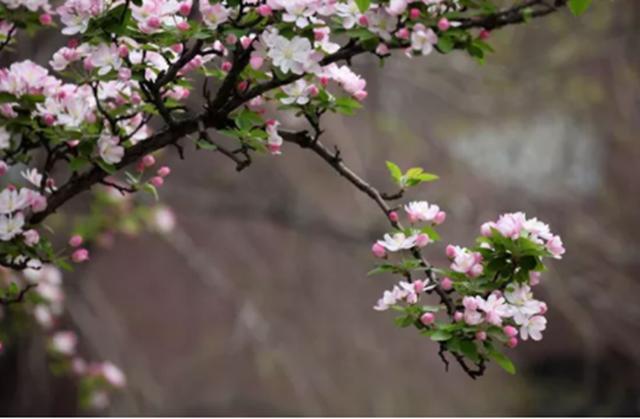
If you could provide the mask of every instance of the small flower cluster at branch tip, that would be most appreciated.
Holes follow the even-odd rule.
[[[472,377],[482,373],[486,361],[493,360],[510,373],[516,372],[513,364],[500,350],[500,345],[514,349],[521,340],[541,340],[547,325],[546,316],[547,304],[534,298],[532,288],[540,283],[540,273],[545,270],[544,259],[548,257],[559,259],[565,252],[560,237],[551,233],[549,226],[535,218],[529,219],[521,212],[501,215],[496,222],[483,223],[476,247],[468,248],[448,244],[445,253],[450,262],[449,268],[438,269],[428,264],[422,255],[422,247],[416,238],[420,234],[430,234],[434,242],[440,236],[432,229],[444,221],[444,213],[435,205],[422,201],[408,203],[405,207],[411,227],[402,229],[397,218],[391,220],[397,230],[373,244],[372,251],[376,257],[386,259],[371,273],[391,273],[405,277],[390,290],[386,290],[373,308],[378,311],[394,310],[401,314],[395,321],[401,327],[412,326],[441,345],[441,350],[451,352]],[[416,223],[427,222],[426,230],[416,229]],[[399,254],[399,261],[388,258],[391,253]],[[468,369],[467,361],[477,366],[477,370]],[[427,279],[414,279],[425,274]]]

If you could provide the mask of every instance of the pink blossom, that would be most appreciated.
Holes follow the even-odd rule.
[[[561,240],[560,236],[554,236],[547,242],[546,246],[549,251],[553,256],[554,258],[558,259],[562,259],[562,256],[566,251]]]
[[[441,279],[440,284],[441,288],[446,291],[451,291],[449,290],[453,289],[453,282],[450,278],[446,277],[445,277]]]
[[[25,231],[23,234],[25,243],[29,246],[33,246],[37,244],[40,240],[40,236],[38,232],[33,229],[32,229]]]
[[[89,252],[87,249],[83,248],[79,248],[72,253],[72,261],[76,263],[81,263],[87,261],[89,258]]]
[[[510,325],[508,325],[503,327],[503,331],[507,337],[513,337],[517,336],[518,332],[516,328]]]
[[[166,177],[171,173],[171,169],[167,166],[163,166],[157,171],[157,175],[161,177]]]
[[[438,21],[437,25],[439,30],[445,32],[443,31],[447,31],[450,27],[451,25],[448,19],[444,17],[443,17]]]
[[[156,187],[160,187],[164,184],[164,180],[162,177],[158,176],[155,176],[150,179],[150,183],[154,186]]]
[[[71,237],[68,242],[71,247],[77,247],[81,245],[84,242],[83,237],[77,234],[72,236]]]
[[[374,243],[371,249],[373,254],[377,257],[380,258],[384,258],[386,255],[386,251],[384,247],[378,243]]]
[[[426,326],[428,326],[434,323],[435,319],[435,315],[434,314],[430,312],[425,312],[427,313],[422,314],[420,318],[421,323],[425,325]]]

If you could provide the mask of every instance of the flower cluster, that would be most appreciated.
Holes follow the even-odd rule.
[[[387,234],[372,246],[375,257],[388,259],[371,273],[391,273],[402,275],[405,279],[383,294],[374,307],[378,312],[392,309],[401,313],[396,322],[402,327],[413,326],[462,360],[467,359],[482,368],[487,360],[493,360],[510,372],[515,372],[514,364],[496,347],[496,343],[515,348],[520,340],[540,341],[547,324],[545,303],[534,298],[531,288],[540,283],[540,273],[544,268],[543,259],[547,257],[560,258],[565,251],[560,237],[551,233],[549,226],[536,219],[527,219],[524,213],[512,213],[501,215],[497,221],[483,224],[477,246],[470,248],[448,245],[445,252],[451,263],[448,269],[437,269],[429,265],[421,255],[423,244],[417,239],[421,234],[429,237],[428,242],[437,240],[440,236],[432,229],[446,219],[438,206],[422,201],[408,203],[405,208],[411,227],[402,230],[397,214],[391,211],[389,219],[397,230],[392,234]],[[434,293],[440,301],[438,305],[427,305],[422,302]],[[388,253],[403,253],[401,261],[390,260]],[[429,223],[421,230],[415,228],[418,222]],[[426,279],[412,279],[421,273],[426,273]]]
[[[318,152],[318,138],[321,134],[320,117],[328,112],[351,116],[367,98],[367,81],[352,69],[352,57],[368,53],[384,62],[395,50],[410,58],[460,49],[481,62],[492,49],[487,42],[491,30],[560,8],[539,2],[500,11],[483,2],[460,0],[213,0],[136,0],[0,0],[0,51],[15,46],[17,31],[58,30],[69,38],[48,60],[48,66],[26,60],[0,68],[0,246],[0,264],[17,270],[88,261],[90,254],[83,241],[114,221],[107,214],[91,214],[98,220],[70,240],[66,250],[57,252],[40,223],[77,194],[100,184],[110,186],[109,199],[114,192],[127,196],[141,190],[155,196],[171,171],[167,166],[156,167],[159,150],[172,145],[182,156],[186,140],[194,142],[195,148],[220,152],[243,170],[257,153],[282,154],[286,140]],[[535,219],[528,220],[521,214],[509,214],[483,226],[483,241],[473,249],[452,246],[446,250],[452,262],[443,284],[436,283],[419,254],[422,248],[440,239],[434,228],[444,222],[447,214],[428,202],[409,202],[405,207],[410,227],[402,228],[396,211],[386,212],[395,229],[373,245],[375,255],[386,260],[382,269],[407,275],[420,268],[430,274],[419,287],[407,280],[384,297],[378,308],[397,307],[399,302],[415,308],[419,295],[450,289],[469,299],[469,317],[483,322],[471,325],[477,333],[500,318],[521,328],[521,336],[538,337],[543,323],[538,315],[515,315],[507,286],[522,283],[542,269],[541,258],[550,255],[559,259],[565,251],[561,240]],[[471,352],[464,330],[455,325],[433,331],[435,311],[428,311],[415,318],[453,352]],[[405,173],[387,163],[402,192],[407,188],[436,178],[416,167]],[[310,128],[304,139],[294,138],[282,128],[287,111],[308,121]],[[208,131],[215,131],[233,141],[234,147],[225,147]],[[57,314],[53,304],[48,311],[38,307],[41,322]],[[322,150],[323,159],[337,165],[341,156]],[[394,253],[412,255],[399,266],[391,261]],[[202,103],[196,107],[186,99],[201,91]],[[132,222],[116,230],[139,228],[141,215]],[[448,309],[466,308],[461,300],[450,302]],[[157,219],[171,225],[166,213]],[[107,198],[98,197],[96,206],[101,207]],[[476,353],[475,360],[486,357]]]
[[[477,57],[487,50],[480,31],[459,28],[465,10],[458,0],[371,1],[337,0],[199,1],[196,14],[191,0],[143,0],[132,2],[120,0],[65,0],[54,6],[46,0],[1,0],[0,5],[0,31],[7,38],[19,27],[30,31],[59,25],[61,33],[71,38],[53,54],[46,67],[28,60],[15,62],[0,70],[0,175],[15,170],[31,173],[32,188],[7,185],[0,196],[9,201],[11,209],[0,214],[0,241],[10,243],[11,251],[0,262],[14,267],[42,262],[58,262],[44,242],[40,249],[32,245],[35,240],[34,219],[40,221],[56,209],[48,206],[55,185],[69,185],[81,174],[97,167],[110,176],[139,159],[135,148],[155,136],[150,121],[157,118],[183,136],[203,131],[202,124],[189,122],[187,128],[175,129],[179,121],[190,121],[192,114],[184,102],[196,88],[194,75],[204,75],[207,80],[221,83],[225,97],[206,99],[211,119],[202,118],[206,129],[213,126],[239,142],[239,153],[249,157],[249,153],[265,151],[278,156],[283,150],[280,117],[268,103],[280,105],[280,110],[294,110],[312,121],[328,111],[350,115],[367,97],[367,81],[340,60],[351,58],[348,54],[368,52],[386,60],[393,50],[402,50],[410,57],[430,54],[437,44],[444,53],[450,44]],[[143,190],[154,193],[165,177],[159,174],[143,178],[138,174],[125,174],[124,183],[128,192]],[[443,222],[445,216],[436,207],[422,208],[412,203],[409,210],[413,221]],[[407,234],[407,243],[397,235],[384,241],[381,246],[390,252],[414,240],[421,247],[429,242],[427,235]],[[48,158],[44,167],[36,167],[33,154],[44,147]],[[198,148],[221,149],[205,136],[195,141]],[[72,172],[66,179],[54,179],[54,174]],[[161,147],[152,142],[151,151]]]
[[[11,284],[37,285],[22,308],[49,335],[47,347],[50,357],[50,366],[52,371],[57,374],[71,374],[79,380],[83,405],[89,408],[100,409],[104,408],[108,405],[110,393],[125,386],[126,378],[120,369],[111,362],[93,362],[89,363],[78,353],[78,338],[75,332],[68,330],[61,329],[65,298],[61,271],[57,267],[50,265],[44,265],[36,269],[30,268],[24,270],[20,276],[6,269],[0,270],[0,277],[2,281]],[[6,341],[8,337],[3,334],[2,341]],[[4,313],[0,313],[0,318],[4,317]]]
[[[101,362],[88,362],[77,353],[78,336],[72,331],[64,330],[55,332],[49,340],[48,349],[52,359],[51,363],[53,372],[64,372],[69,371],[79,379],[81,405],[94,409],[104,409],[110,404],[110,392],[126,387],[126,378],[123,372],[116,365],[109,361]]]

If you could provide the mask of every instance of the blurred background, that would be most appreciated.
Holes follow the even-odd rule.
[[[440,231],[447,242],[437,244],[427,253],[434,263],[443,263],[444,246],[449,242],[471,245],[481,223],[505,211],[522,210],[547,222],[564,239],[567,253],[562,261],[553,262],[540,290],[549,306],[549,325],[541,343],[526,342],[512,352],[520,373],[511,377],[492,364],[484,378],[473,382],[455,366],[447,373],[437,355],[437,346],[410,330],[395,328],[391,314],[371,310],[381,292],[392,285],[390,278],[366,276],[374,261],[368,248],[387,226],[373,203],[309,152],[289,145],[280,158],[262,157],[240,175],[222,156],[188,149],[186,161],[167,153],[174,172],[160,194],[174,209],[178,222],[173,234],[117,238],[110,249],[93,251],[92,262],[65,276],[69,324],[79,332],[83,351],[122,366],[129,384],[104,414],[118,415],[640,415],[640,281],[640,179],[640,1],[630,0],[596,0],[587,14],[578,19],[565,12],[525,25],[494,32],[491,39],[496,51],[482,67],[461,53],[410,60],[400,55],[380,69],[376,60],[359,58],[355,64],[368,80],[369,99],[355,118],[327,117],[325,143],[339,145],[346,163],[382,190],[393,190],[383,162],[390,159],[405,168],[415,164],[440,175],[442,180],[416,189],[410,196],[438,203],[450,215]],[[48,371],[41,336],[29,335],[0,357],[0,414],[77,415],[73,381],[54,377]],[[54,44],[43,35],[17,55],[35,56],[44,63]]]

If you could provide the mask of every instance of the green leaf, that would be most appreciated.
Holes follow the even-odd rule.
[[[157,190],[155,186],[149,183],[148,183],[143,186],[143,190],[153,195],[156,201],[159,201],[159,196]]]
[[[371,0],[355,0],[356,5],[357,5],[359,10],[361,13],[365,13],[369,8],[371,4]]]
[[[261,116],[254,112],[246,110],[241,111],[235,118],[235,122],[238,128],[243,131],[247,130],[256,126],[262,125],[264,122]]]
[[[571,12],[576,16],[578,16],[582,14],[588,9],[590,5],[592,0],[569,0],[568,6]]]
[[[0,103],[14,102],[17,100],[16,96],[6,92],[0,92]]]
[[[479,363],[480,359],[476,345],[473,341],[464,339],[460,343],[460,351],[468,358],[475,363]]]
[[[440,241],[441,237],[433,227],[429,226],[425,226],[421,229],[422,233],[423,233],[428,235],[431,240],[436,241]]]
[[[423,312],[432,312],[436,313],[441,310],[441,306],[429,305],[424,305],[420,307]]]
[[[82,168],[86,167],[86,166],[91,163],[86,159],[81,157],[75,157],[70,160],[69,166],[71,170],[75,172],[79,172]]]
[[[448,332],[441,330],[437,330],[430,334],[430,336],[431,340],[439,342],[442,341],[446,341],[452,338],[452,334]]]
[[[355,110],[362,108],[361,103],[354,99],[349,97],[343,97],[336,99],[333,105],[333,109],[337,112],[341,114],[349,116],[354,114]]]
[[[445,36],[440,36],[437,45],[437,47],[442,53],[446,54],[454,50],[455,46],[455,42],[451,37]]]
[[[410,315],[406,315],[408,316],[404,316],[396,317],[394,321],[395,321],[396,325],[399,327],[405,328],[411,326],[415,321],[415,319]]]
[[[487,346],[487,350],[488,356],[502,368],[507,372],[512,375],[516,373],[516,369],[513,363],[508,357],[496,350],[491,346]]]
[[[400,183],[402,176],[402,172],[398,165],[390,161],[386,161],[386,165],[388,169],[393,180],[397,182],[398,183]]]

